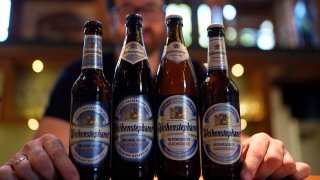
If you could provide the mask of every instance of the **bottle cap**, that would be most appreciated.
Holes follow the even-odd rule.
[[[221,24],[213,24],[209,25],[207,29],[216,28],[223,28],[224,30],[224,26]]]
[[[168,20],[175,19],[183,21],[181,20],[183,20],[182,16],[173,14],[174,15],[169,15],[166,17],[166,21]]]
[[[102,23],[98,21],[92,20],[88,21],[86,21],[84,26],[86,27],[84,28],[91,27],[95,27],[102,28]]]
[[[87,34],[97,34],[101,35],[102,33],[102,23],[98,21],[92,20],[88,21],[87,20],[84,24],[85,30],[84,28],[84,33]]]
[[[182,20],[183,20],[182,16],[178,15],[168,15],[166,18],[166,24],[170,26],[171,25],[181,25],[182,27],[183,23]]]
[[[130,14],[126,16],[126,26],[130,24],[142,25],[142,16],[139,14]]]
[[[207,27],[207,32],[209,37],[217,36],[220,37],[224,37],[224,26],[221,24],[212,24]]]

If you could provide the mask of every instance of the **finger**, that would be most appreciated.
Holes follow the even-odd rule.
[[[277,169],[271,176],[272,179],[280,179],[288,176],[295,173],[297,171],[295,162],[293,158],[287,150],[285,150],[285,154],[284,157],[283,162],[280,168]]]
[[[12,168],[11,165],[6,164],[6,165],[1,166],[0,169],[0,179],[7,180],[18,180],[18,179],[15,174],[15,173]]]
[[[284,144],[280,141],[279,140],[271,139],[270,142],[267,152],[255,176],[258,179],[265,179],[275,172],[282,164],[285,152],[285,148]]]
[[[267,151],[269,145],[270,137],[264,133],[259,133],[252,136],[250,142],[247,152],[245,156],[243,167],[241,171],[241,178],[244,179],[252,179],[256,173]]]
[[[79,175],[76,168],[70,160],[66,151],[60,140],[58,140],[55,136],[51,135],[47,135],[43,138],[47,138],[44,142],[44,148],[58,171],[59,171],[61,176],[65,179],[71,179],[69,180],[75,179],[79,179]]]
[[[310,175],[311,173],[311,169],[309,165],[301,162],[296,162],[296,171],[293,175],[289,176],[293,179],[298,179],[296,180],[304,179]]]
[[[33,170],[27,158],[19,158],[15,164],[14,163],[14,168],[16,176],[20,179],[31,180],[37,180],[41,178],[33,171]]]
[[[57,179],[58,175],[56,174],[58,173],[55,169],[53,164],[47,153],[43,148],[42,146],[38,146],[38,148],[35,148],[33,149],[28,153],[29,161],[33,170],[39,175],[45,179],[49,179],[47,180],[53,179]]]

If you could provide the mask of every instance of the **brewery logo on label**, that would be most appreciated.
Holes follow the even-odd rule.
[[[171,61],[176,62],[174,63],[178,64],[190,58],[186,47],[185,46],[185,45],[180,42],[171,42],[166,48],[166,58]]]
[[[74,112],[73,117],[71,122],[70,143],[71,152],[74,159],[80,164],[88,166],[93,166],[97,165],[106,158],[110,150],[110,119],[105,106],[100,102],[95,102],[81,106]]]
[[[208,108],[205,113],[203,119],[202,135],[203,141],[203,146],[206,156],[212,161],[216,163],[226,165],[231,164],[239,160],[241,153],[241,144],[240,139],[241,133],[240,118],[237,110],[233,106],[228,103],[218,103]]]
[[[118,153],[120,157],[126,160],[130,161],[134,161],[138,162],[144,160],[150,153],[152,149],[153,144],[154,132],[154,124],[152,110],[150,105],[147,99],[143,96],[129,96],[121,101],[118,106],[115,112],[115,124],[113,128],[114,140],[114,146]]]
[[[103,69],[102,52],[101,36],[97,35],[86,35],[85,38],[83,52],[82,69]]]
[[[122,59],[132,64],[134,64],[143,60],[149,59],[148,58],[146,52],[144,48],[140,43],[136,42],[129,42],[129,43],[125,45],[125,46],[122,50],[120,57]]]
[[[196,107],[194,103],[191,99],[186,96],[180,95],[175,95],[167,98],[163,101],[159,108],[157,124],[158,143],[161,151],[167,158],[174,160],[185,160],[189,159],[193,157],[197,151],[198,147],[198,140],[197,133],[198,129],[197,124],[197,112]]]

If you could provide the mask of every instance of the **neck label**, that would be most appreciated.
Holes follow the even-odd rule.
[[[122,50],[120,57],[120,59],[122,59],[132,64],[135,64],[143,60],[148,59],[145,49],[140,43],[136,42],[128,42],[130,43],[126,44]]]
[[[173,42],[164,48],[166,48],[166,59],[167,59],[178,64],[188,59],[189,59],[189,55],[187,49],[184,44],[183,44],[180,42]]]
[[[97,35],[87,35],[85,36],[83,52],[82,65],[82,69],[103,69],[102,56],[102,40],[101,36]]]
[[[208,56],[208,70],[227,70],[228,67],[227,60],[226,50],[224,38],[222,37],[213,37],[209,39]]]

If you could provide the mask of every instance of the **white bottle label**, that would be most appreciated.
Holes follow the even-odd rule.
[[[209,39],[208,56],[208,70],[227,70],[228,66],[227,62],[227,58],[226,51],[225,42],[223,37],[213,37]]]
[[[166,59],[167,59],[176,63],[177,64],[178,64],[190,58],[186,47],[185,46],[185,45],[179,42],[171,42],[166,48]]]
[[[241,144],[240,139],[241,133],[240,118],[238,113],[236,109],[231,105],[227,103],[218,103],[208,108],[205,113],[202,122],[202,130],[203,146],[206,156],[212,161],[216,163],[226,165],[231,164],[239,160],[241,153]]]
[[[102,52],[102,40],[101,36],[97,35],[85,35],[84,45],[83,52],[82,69],[91,69],[89,68],[96,69],[103,69]]]
[[[193,157],[197,151],[198,147],[197,124],[197,112],[196,107],[192,100],[186,96],[180,95],[175,95],[167,98],[163,101],[159,108],[158,118],[157,123],[158,143],[161,151],[163,155],[170,159],[175,160],[185,160],[189,159]]]
[[[110,149],[110,121],[109,116],[107,113],[106,108],[101,102],[96,102],[91,104],[86,104],[78,108],[73,115],[71,123],[70,142],[70,146],[73,158],[80,164],[93,167],[97,165],[106,158],[109,153]]]
[[[151,107],[147,99],[142,96],[129,96],[121,101],[117,108],[115,112],[115,127],[113,127],[114,132],[113,133],[115,137],[113,137],[114,141],[114,146],[121,158],[122,158],[128,161],[132,161],[139,162],[147,158],[150,153],[152,149],[154,136],[154,124]]]
[[[121,53],[120,58],[132,64],[134,64],[143,60],[149,59],[148,58],[145,49],[140,43],[136,42],[129,42],[128,45],[127,43]]]

